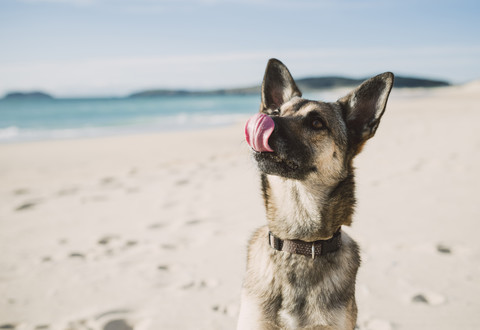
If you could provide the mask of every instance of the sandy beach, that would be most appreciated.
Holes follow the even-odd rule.
[[[239,308],[240,292],[244,272],[247,240],[254,229],[265,222],[257,172],[244,139],[243,121],[233,126],[204,130],[88,139],[0,144],[0,329],[97,330],[234,329]],[[432,89],[394,90],[377,133],[356,160],[358,204],[353,226],[345,229],[361,245],[362,263],[357,280],[358,327],[362,330],[417,329],[480,329],[480,205],[479,201],[480,167],[480,82],[475,82],[462,86]]]

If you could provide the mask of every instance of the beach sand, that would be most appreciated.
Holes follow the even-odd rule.
[[[0,329],[116,330],[199,329],[235,329],[245,262],[247,241],[254,229],[265,222],[258,175],[243,136],[243,122],[233,126],[207,130],[75,140],[0,144]],[[361,330],[404,329],[480,329],[480,205],[479,200],[480,172],[480,82],[462,86],[427,90],[394,90],[377,133],[356,160],[358,204],[353,226],[345,229],[362,247],[362,263],[357,280],[358,325]]]

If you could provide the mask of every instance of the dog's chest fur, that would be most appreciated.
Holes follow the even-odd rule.
[[[254,294],[256,300],[255,304],[261,311],[263,321],[272,325],[272,329],[276,328],[273,324],[284,329],[296,329],[315,326],[320,329],[325,326],[334,324],[338,329],[346,329],[352,321],[350,316],[357,313],[354,300],[355,284],[352,280],[356,275],[360,261],[357,244],[347,234],[343,233],[342,240],[342,247],[336,252],[313,259],[304,256],[280,252],[271,248],[267,243],[268,227],[262,227],[253,236],[249,244],[248,259],[248,264],[256,267],[248,267],[244,290]]]

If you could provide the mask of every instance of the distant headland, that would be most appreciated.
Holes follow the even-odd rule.
[[[258,85],[249,87],[224,89],[204,90],[166,89],[154,89],[137,92],[126,96],[126,98],[147,98],[167,96],[189,96],[212,95],[248,95],[260,93],[261,87]],[[311,91],[347,87],[356,87],[368,78],[358,79],[336,76],[327,76],[325,77],[312,77],[297,79],[296,82],[300,90],[308,92]],[[394,88],[421,88],[444,87],[452,85],[447,81],[413,77],[395,76]],[[50,100],[55,98],[47,93],[38,91],[31,92],[12,92],[5,95],[3,99],[8,100]]]
[[[33,91],[35,92],[15,92],[7,93],[4,97],[4,99],[9,100],[19,100],[23,99],[34,100],[49,100],[54,98],[50,95],[46,93],[37,91]]]
[[[173,90],[160,89],[143,91],[131,94],[127,97],[134,98],[142,98],[168,96],[197,95],[245,95],[256,94],[260,92],[261,86],[250,86],[252,87],[225,89],[221,89],[205,91]],[[357,79],[335,76],[330,76],[326,77],[314,77],[297,79],[296,82],[301,91],[311,91],[347,87],[356,87],[368,78],[361,79]],[[420,88],[443,87],[450,86],[450,82],[439,80],[434,80],[423,78],[395,76],[394,88]]]

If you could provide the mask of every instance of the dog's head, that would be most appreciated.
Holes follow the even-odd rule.
[[[303,99],[301,93],[286,66],[276,59],[271,59],[268,63],[263,81],[260,113],[250,119],[246,127],[247,140],[254,151],[254,157],[262,173],[298,180],[313,179],[317,182],[327,185],[332,185],[346,177],[351,169],[351,161],[360,151],[365,142],[374,135],[385,109],[388,97],[393,84],[393,74],[388,72],[376,76],[366,81],[347,95],[332,103],[328,103]]]

